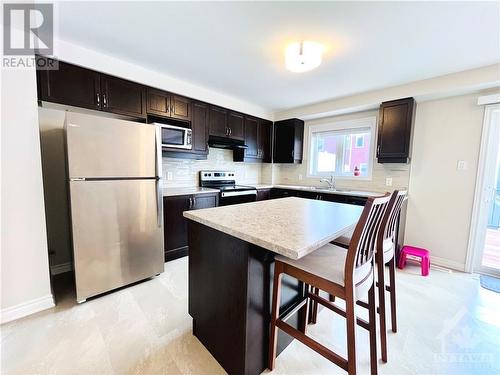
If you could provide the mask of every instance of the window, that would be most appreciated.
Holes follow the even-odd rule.
[[[333,175],[337,177],[346,177],[370,179],[373,161],[373,153],[372,142],[375,126],[375,117],[360,119],[331,124],[313,125],[309,126],[309,154],[308,175],[312,177],[317,176],[317,177]]]
[[[365,139],[364,135],[356,135],[355,146],[357,148],[363,148],[364,146],[364,139]]]

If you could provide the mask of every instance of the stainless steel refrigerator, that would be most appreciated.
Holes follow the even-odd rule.
[[[157,126],[103,117],[67,112],[65,127],[67,164],[69,181],[70,207],[73,251],[77,302],[83,302],[88,298],[161,273],[164,269],[164,260],[162,218],[162,198],[160,186],[161,168],[161,140]]]

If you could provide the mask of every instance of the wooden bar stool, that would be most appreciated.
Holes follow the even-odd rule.
[[[272,370],[275,365],[277,342],[277,332],[278,328],[295,338],[345,370],[350,374],[356,374],[356,356],[355,333],[356,323],[370,332],[370,352],[371,374],[377,374],[376,311],[374,275],[374,257],[377,237],[391,194],[387,194],[383,197],[368,199],[354,232],[348,251],[340,247],[329,244],[298,260],[294,260],[283,256],[276,256],[274,276],[268,366]],[[306,303],[312,300],[345,317],[347,329],[347,360],[306,335],[305,326],[298,330],[286,323],[288,316],[280,319],[279,312],[281,281],[283,274],[289,275],[303,282],[312,288],[320,289],[333,296],[338,296],[346,301],[346,309],[344,310],[316,294],[306,291]],[[368,293],[369,321],[355,317],[355,302],[367,295]],[[309,310],[307,305],[305,311]]]
[[[379,304],[378,309],[380,321],[381,356],[383,361],[387,363],[387,343],[385,299],[385,291],[390,292],[391,317],[392,331],[397,333],[396,296],[395,267],[395,231],[397,227],[397,221],[404,201],[407,197],[407,191],[403,190],[399,191],[395,190],[392,194],[389,204],[383,219],[380,231],[375,258],[377,266],[377,282],[379,298]],[[345,235],[333,241],[335,245],[347,248],[352,240],[350,235]],[[384,265],[389,265],[389,281],[388,285],[385,284]],[[367,308],[368,304],[363,301],[358,301],[357,304]],[[314,311],[317,313],[317,309],[313,310],[313,315],[310,321],[315,322]]]

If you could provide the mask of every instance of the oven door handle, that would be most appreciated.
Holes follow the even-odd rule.
[[[255,190],[247,190],[245,191],[227,192],[221,192],[221,197],[230,197],[248,195],[257,195],[257,191]]]

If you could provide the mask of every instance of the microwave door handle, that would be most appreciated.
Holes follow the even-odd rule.
[[[161,127],[157,126],[155,130],[156,155],[156,179],[155,186],[156,192],[157,214],[157,221],[158,227],[162,228],[163,204],[163,199],[160,184],[161,184],[162,168],[162,146],[161,131]]]

